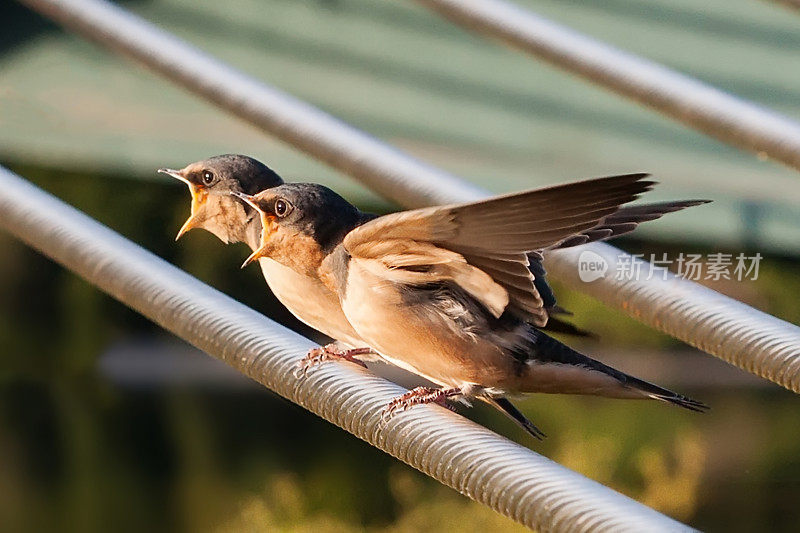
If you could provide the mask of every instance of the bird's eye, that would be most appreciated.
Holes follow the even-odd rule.
[[[214,173],[208,170],[204,170],[202,174],[202,179],[204,183],[204,184],[208,185],[212,183],[214,179]]]
[[[274,205],[274,213],[279,217],[283,217],[290,213],[293,207],[287,200],[282,199],[278,199]]]

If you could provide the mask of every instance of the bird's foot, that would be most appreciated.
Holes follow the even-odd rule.
[[[370,348],[343,349],[336,343],[332,343],[325,346],[311,349],[299,363],[295,373],[296,378],[305,377],[308,371],[313,367],[321,364],[326,361],[338,359],[352,362],[366,368],[366,364],[355,357],[359,355],[366,355],[373,352]]]
[[[382,415],[382,420],[386,423],[395,413],[405,411],[415,405],[431,403],[436,403],[450,410],[455,410],[447,402],[448,398],[464,394],[460,387],[448,388],[417,387],[408,392],[393,399],[384,409]]]

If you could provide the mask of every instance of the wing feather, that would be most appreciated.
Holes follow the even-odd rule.
[[[597,226],[554,245],[549,249],[565,248],[591,242],[599,241],[630,233],[641,223],[656,220],[666,214],[682,210],[686,208],[706,204],[709,200],[687,200],[683,201],[668,201],[623,207],[602,219]]]
[[[442,248],[430,243],[416,241],[392,239],[391,240],[363,243],[356,247],[353,255],[374,274],[387,281],[408,285],[417,286],[446,281],[455,282],[481,303],[497,318],[501,315],[509,303],[508,291],[488,273],[470,263],[459,253]]]
[[[492,284],[504,290],[504,306],[510,304],[529,315],[534,324],[543,325],[547,319],[542,299],[534,285],[534,278],[528,267],[526,252],[554,247],[569,239],[598,229],[599,223],[619,210],[619,206],[633,200],[652,187],[653,182],[644,180],[646,173],[601,178],[496,197],[472,203],[424,208],[379,217],[351,231],[344,239],[343,245],[351,256],[378,259],[390,270],[405,269],[404,279],[448,279],[469,284],[465,289],[482,302],[497,316],[499,298]],[[474,270],[482,271],[488,282],[475,274]]]

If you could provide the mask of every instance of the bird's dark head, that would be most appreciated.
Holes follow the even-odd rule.
[[[249,206],[230,194],[236,192],[251,194],[282,184],[284,180],[267,166],[250,157],[236,154],[227,154],[213,157],[190,164],[180,170],[163,168],[158,171],[169,175],[187,184],[191,195],[191,214],[178,233],[176,240],[193,228],[202,228],[212,233],[225,243],[244,241],[243,231],[248,220],[253,216],[253,212]]]
[[[339,244],[346,234],[361,223],[366,217],[357,208],[329,188],[317,184],[301,183],[291,183],[272,188],[251,196],[243,193],[233,193],[260,212],[262,223],[261,245],[247,260],[243,266],[260,257],[270,257],[302,273],[313,274],[324,258]]]

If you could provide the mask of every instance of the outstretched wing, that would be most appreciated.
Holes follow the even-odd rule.
[[[624,206],[615,212],[601,220],[598,225],[577,235],[570,237],[544,251],[566,248],[593,242],[608,240],[632,232],[640,223],[656,220],[669,213],[677,212],[686,208],[710,203],[710,200],[687,200],[683,201],[670,201]],[[546,308],[553,308],[556,304],[555,296],[545,278],[546,273],[542,263],[543,259],[541,253],[533,252],[528,255],[530,263],[529,267],[533,274],[535,287],[542,299]],[[548,325],[554,324],[551,311]]]
[[[682,210],[686,208],[710,203],[710,200],[687,200],[685,201],[670,201],[653,203],[622,207],[617,211],[602,219],[598,225],[580,234],[571,237],[548,249],[557,249],[571,247],[586,243],[606,240],[620,236],[631,232],[641,223],[658,219],[666,214]]]
[[[547,319],[542,300],[534,286],[526,252],[548,248],[598,225],[601,220],[652,187],[653,182],[644,180],[647,174],[632,174],[595,179],[496,197],[472,203],[434,207],[396,213],[377,218],[351,231],[344,239],[343,245],[351,256],[377,261],[384,267],[412,283],[425,283],[447,279],[458,283],[498,317],[509,303],[528,314],[534,324],[543,325]]]

